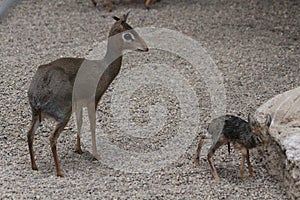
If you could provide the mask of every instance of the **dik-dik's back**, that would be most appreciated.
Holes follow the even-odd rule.
[[[74,83],[76,76],[81,64],[84,60],[83,58],[62,58],[52,62],[48,64],[39,66],[37,71],[32,80],[28,92],[29,102],[32,110],[33,116],[48,116],[54,118],[59,121],[64,120],[65,116],[71,114],[72,100],[72,92]]]
[[[231,142],[239,144],[249,149],[253,148],[262,143],[267,143],[268,127],[270,125],[264,126],[260,125],[250,114],[249,117],[248,122],[244,120],[239,117],[231,115],[226,115],[215,119],[210,123],[208,127],[208,131],[212,136],[214,142],[221,139],[223,140],[227,140]],[[269,121],[271,119],[266,119]]]

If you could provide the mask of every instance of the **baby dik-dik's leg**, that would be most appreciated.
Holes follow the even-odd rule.
[[[62,132],[68,121],[67,119],[66,121],[59,123],[57,121],[54,129],[50,136],[50,142],[51,148],[53,155],[54,160],[57,174],[57,176],[62,177],[64,177],[61,170],[59,163],[57,151],[56,147],[57,141],[58,138],[61,132]]]
[[[255,174],[253,170],[252,166],[250,162],[249,153],[249,149],[247,149],[247,155],[246,159],[247,157],[248,170],[252,177],[255,178]]]
[[[199,166],[200,164],[200,160],[199,159],[201,151],[202,145],[203,147],[204,139],[206,138],[202,137],[201,138],[199,141],[197,149],[195,154],[194,161],[196,166]]]
[[[243,147],[241,147],[242,159],[242,161],[240,167],[240,172],[239,177],[242,179],[244,176],[244,170],[245,160],[247,157],[247,163],[248,161],[248,152],[247,148]],[[249,161],[250,163],[250,160]]]
[[[212,157],[217,149],[223,145],[229,142],[227,141],[218,140],[217,142],[212,145],[208,151],[208,156],[207,154],[208,161],[210,165],[213,176],[216,181],[219,181],[219,177],[218,175],[215,167],[214,164]]]
[[[28,133],[27,134],[28,144],[30,155],[32,168],[33,170],[37,170],[37,165],[36,165],[34,156],[33,147],[34,136],[35,132],[39,125],[39,116],[33,116],[32,119],[29,129]]]

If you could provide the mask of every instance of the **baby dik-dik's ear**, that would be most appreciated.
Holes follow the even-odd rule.
[[[266,117],[265,125],[268,127],[270,127],[271,123],[272,123],[272,119],[270,114],[267,114]]]
[[[252,116],[253,115],[249,113],[248,116],[248,122],[251,127],[254,127],[259,125],[259,124],[256,119]]]

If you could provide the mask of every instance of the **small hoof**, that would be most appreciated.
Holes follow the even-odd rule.
[[[81,148],[77,149],[76,147],[75,152],[78,154],[83,154],[84,153]]]
[[[36,165],[32,165],[32,170],[38,170],[38,169]]]
[[[97,154],[93,154],[93,160],[98,160],[96,161],[100,160],[100,156]]]
[[[218,175],[219,174],[213,174],[214,180],[217,182],[221,181],[220,180],[220,179]]]
[[[214,178],[216,182],[220,182],[220,178],[218,177],[214,177]]]
[[[64,175],[61,173],[57,173],[57,177],[64,178]]]

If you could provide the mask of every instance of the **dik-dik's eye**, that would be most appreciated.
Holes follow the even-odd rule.
[[[257,135],[256,137],[256,141],[259,145],[260,143],[261,145],[262,141]]]
[[[125,41],[129,42],[134,41],[134,36],[130,33],[123,33],[122,37],[124,41]]]

